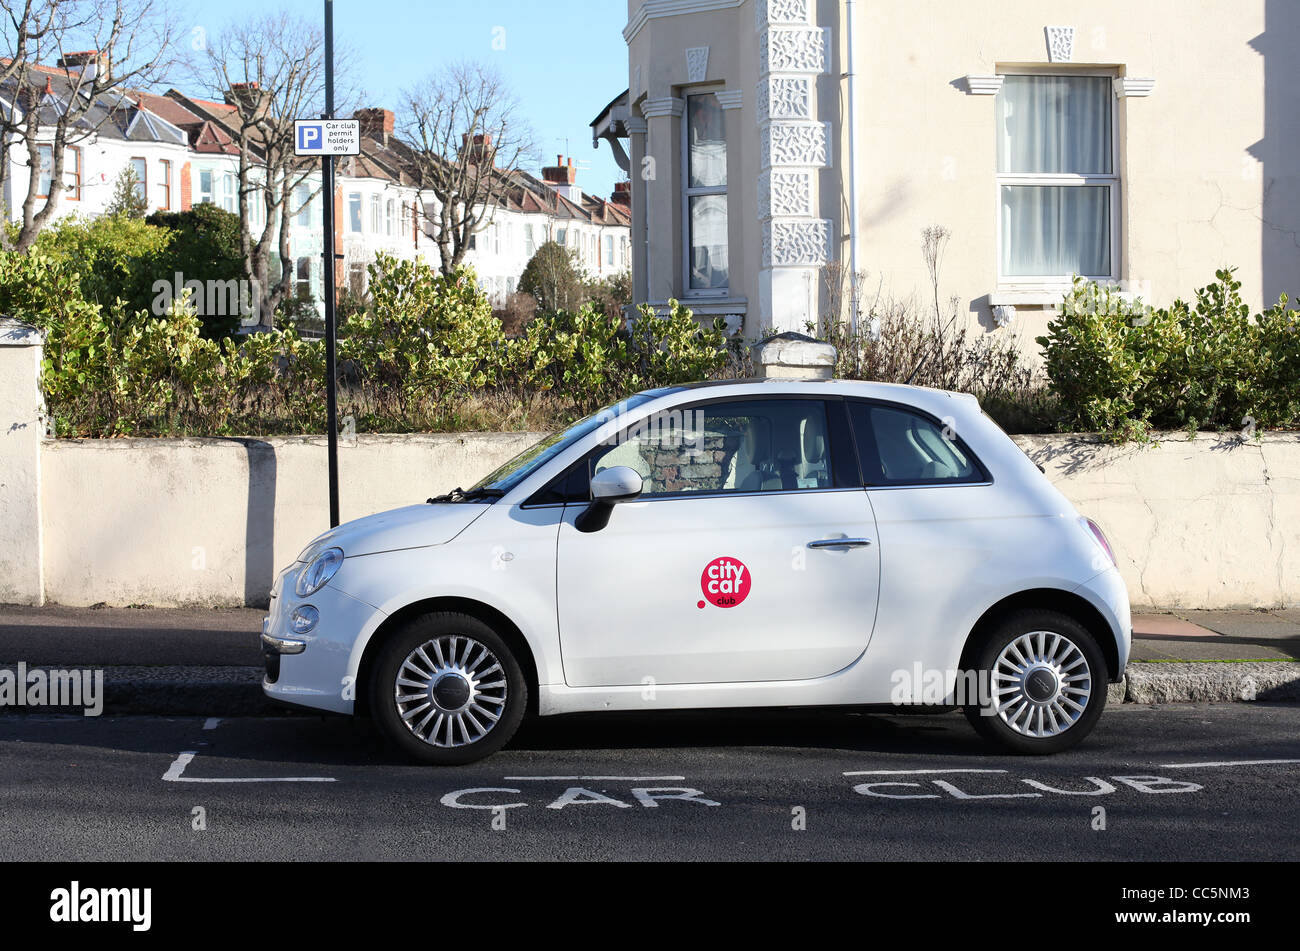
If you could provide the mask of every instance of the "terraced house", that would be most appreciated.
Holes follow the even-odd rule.
[[[920,247],[921,229],[938,224],[951,234],[942,262],[940,295],[957,294],[963,319],[1021,335],[1029,351],[1074,275],[1113,281],[1159,305],[1209,282],[1219,266],[1235,265],[1254,308],[1300,289],[1300,98],[1300,5],[1288,0],[1095,0],[1086,4],[1031,0],[629,0],[627,25],[628,89],[601,112],[592,127],[631,173],[635,300],[662,305],[669,297],[685,298],[698,313],[728,315],[752,337],[770,330],[801,330],[834,308],[826,277],[836,269],[867,274],[857,293],[844,294],[844,317],[866,319],[878,294],[929,299],[933,290]]]
[[[64,168],[65,189],[60,193],[55,218],[76,214],[95,216],[108,208],[119,174],[130,166],[149,213],[161,210],[182,211],[206,202],[240,213],[238,118],[231,94],[221,103],[170,89],[163,95],[133,89],[102,98],[69,135]],[[472,239],[466,259],[495,306],[503,306],[536,248],[552,239],[571,249],[588,276],[606,278],[629,268],[631,260],[629,196],[625,185],[607,199],[582,193],[572,161],[558,162],[539,177],[520,169],[495,169],[497,201]],[[436,200],[417,189],[410,146],[395,135],[395,113],[380,107],[357,110],[362,132],[361,154],[338,161],[335,193],[336,287],[360,295],[366,291],[367,267],[380,252],[439,265],[439,249],[430,236]],[[291,197],[289,246],[297,290],[321,302],[324,288],[321,179],[318,166],[308,162],[309,169]],[[69,60],[54,67],[33,67],[46,78],[41,125],[49,125],[75,87],[82,60]],[[14,148],[4,177],[3,198],[8,220],[20,220],[31,173],[24,148]],[[247,204],[251,227],[256,235],[266,226],[264,205],[255,199]],[[52,145],[42,145],[38,173],[47,182],[52,176]],[[0,107],[21,111],[22,107],[10,90],[0,88]],[[465,143],[491,159],[491,142]],[[37,204],[48,201],[49,187],[38,188]],[[278,254],[272,261],[271,274],[279,274]]]

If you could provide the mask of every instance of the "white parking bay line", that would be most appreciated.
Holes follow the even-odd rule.
[[[846,771],[841,774],[847,776],[893,775],[946,774],[978,773],[989,774],[1004,774],[1008,770],[998,769],[966,768],[941,768],[937,769],[872,770],[866,771]]]
[[[302,782],[335,782],[333,777],[288,777],[210,778],[187,777],[183,775],[185,769],[197,754],[192,751],[181,752],[161,779],[166,782],[205,783],[221,784],[226,783]]]
[[[1257,760],[1220,761],[1189,763],[1175,763],[1163,764],[1163,768],[1177,769],[1265,765],[1294,764],[1300,764],[1300,759],[1261,759]]]
[[[504,776],[503,781],[617,781],[636,782],[659,781],[685,781],[685,776],[612,776],[590,775],[573,775],[569,776]]]

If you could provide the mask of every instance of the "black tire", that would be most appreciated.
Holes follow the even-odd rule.
[[[974,654],[972,668],[979,671],[981,688],[978,700],[963,707],[968,720],[981,736],[1003,750],[1023,755],[1046,755],[1073,748],[1091,732],[1106,705],[1108,672],[1105,660],[1092,634],[1071,616],[1051,610],[1025,610],[1008,615],[997,623]],[[999,698],[1010,708],[999,713]],[[1042,645],[1039,657],[1031,654]],[[1026,663],[1016,661],[1016,652]]]
[[[487,757],[504,746],[516,732],[527,708],[527,683],[510,647],[498,633],[477,617],[455,612],[437,612],[412,619],[382,644],[372,666],[368,689],[371,715],[383,736],[402,753],[418,761],[436,765],[462,765]],[[423,683],[422,688],[397,684],[399,670],[410,683]],[[409,693],[398,694],[399,685]]]

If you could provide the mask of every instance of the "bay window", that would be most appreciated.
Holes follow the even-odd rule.
[[[997,179],[999,195],[999,276],[1004,285],[1055,286],[1067,284],[1074,275],[1111,280],[1118,276],[1116,238],[1119,209],[1119,192],[1114,125],[1114,95],[1110,76],[1030,74],[1005,76],[997,101]]]
[[[729,284],[727,187],[727,153],[724,113],[714,93],[687,95],[684,118],[684,246],[686,250],[686,293],[697,295],[721,295],[727,292]]]

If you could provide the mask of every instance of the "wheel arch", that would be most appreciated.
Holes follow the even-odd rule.
[[[993,626],[1001,619],[1012,613],[1023,610],[1038,609],[1057,611],[1073,618],[1081,624],[1093,635],[1105,659],[1110,681],[1115,681],[1119,676],[1119,648],[1113,628],[1097,607],[1080,595],[1062,589],[1036,588],[1018,592],[1003,598],[989,607],[976,622],[967,636],[961,655],[960,669],[967,670],[973,662],[974,655]]]
[[[368,715],[370,670],[381,646],[391,634],[413,618],[434,612],[451,612],[467,614],[492,627],[513,650],[529,688],[526,715],[536,714],[539,677],[536,663],[531,646],[519,627],[510,617],[491,605],[471,598],[452,596],[443,596],[423,599],[408,604],[393,612],[379,625],[366,642],[357,670],[354,714],[360,716]]]

